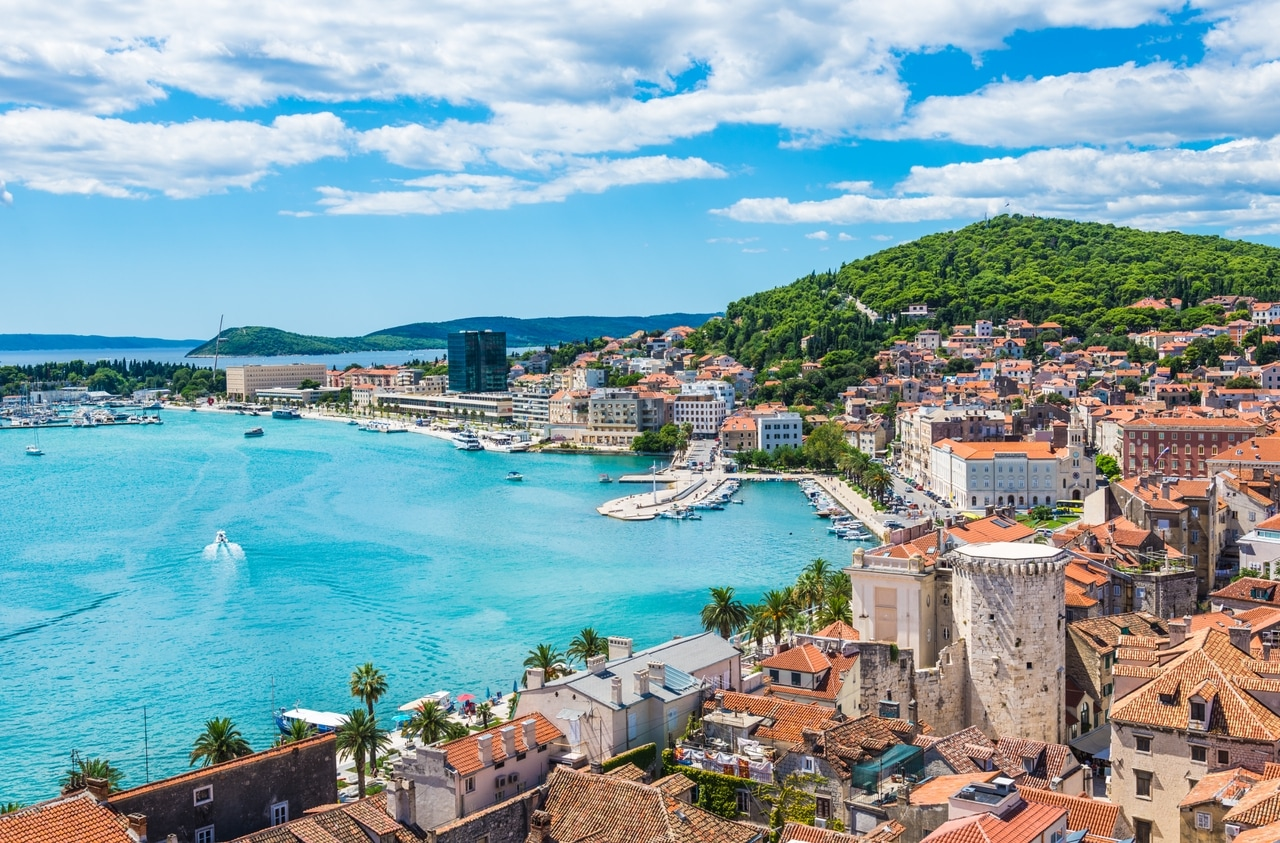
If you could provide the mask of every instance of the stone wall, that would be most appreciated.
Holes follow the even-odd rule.
[[[879,701],[897,701],[900,719],[915,719],[908,706],[913,697],[913,652],[909,649],[897,650],[896,645],[885,642],[860,642],[858,646],[859,653],[857,661],[852,669],[858,673],[856,696],[845,705],[843,713],[853,719],[868,714],[879,714]],[[847,710],[855,706],[857,710]]]
[[[489,843],[524,843],[529,833],[532,813],[539,808],[543,795],[542,788],[527,791],[527,792],[464,818],[448,823],[426,833],[427,843],[474,843],[479,840],[485,840]]]
[[[916,702],[916,717],[922,722],[931,725],[934,735],[943,736],[951,734],[968,726],[967,716],[969,707],[970,685],[966,642],[962,638],[940,652],[938,663],[933,667],[915,671],[913,691]]]
[[[945,803],[929,805],[894,804],[887,807],[889,817],[906,827],[898,839],[898,843],[917,843],[948,820],[949,805]]]
[[[1133,610],[1138,611],[1147,611],[1161,618],[1166,619],[1193,614],[1196,610],[1199,579],[1195,571],[1190,570],[1181,572],[1133,574],[1135,593]],[[1142,599],[1138,598],[1136,589],[1140,587],[1144,589]]]

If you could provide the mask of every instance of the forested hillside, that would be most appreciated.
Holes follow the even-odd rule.
[[[1209,295],[1242,294],[1269,300],[1280,298],[1280,249],[1214,237],[1137,230],[1068,220],[1005,216],[959,230],[930,235],[842,266],[838,273],[813,274],[787,286],[749,296],[727,305],[725,319],[712,322],[702,332],[702,340],[756,366],[791,357],[817,358],[834,349],[851,349],[859,359],[886,339],[894,329],[881,323],[874,326],[854,307],[855,298],[885,317],[916,303],[926,303],[937,313],[931,323],[944,327],[986,318],[998,324],[1011,317],[1062,323],[1065,334],[1082,338],[1153,327],[1195,327],[1223,314],[1192,306]],[[1182,298],[1187,307],[1179,316],[1125,307],[1147,296]],[[800,338],[813,335],[806,355],[800,352]]]

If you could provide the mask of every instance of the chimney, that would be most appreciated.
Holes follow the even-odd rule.
[[[515,742],[515,726],[508,725],[502,727],[499,731],[503,748],[507,758],[514,758],[517,753]]]
[[[647,670],[642,670],[634,672],[634,691],[637,696],[643,696],[649,693],[649,674]]]
[[[549,840],[551,825],[551,817],[549,813],[543,810],[534,811],[530,820],[530,831],[525,843],[545,843]]]
[[[1228,632],[1231,645],[1247,655],[1250,655],[1251,628],[1251,624],[1243,622],[1229,628]]]
[[[525,684],[527,690],[534,690],[541,689],[544,684],[545,671],[541,668],[530,668],[526,670]]]
[[[107,800],[109,792],[109,780],[102,778],[87,777],[85,780],[85,787],[96,801],[102,802]]]
[[[533,717],[522,721],[521,726],[523,734],[523,740],[527,751],[531,751],[538,745],[536,734],[537,721]]]
[[[1160,484],[1161,490],[1161,497],[1164,499],[1169,499],[1170,495],[1170,488],[1171,482],[1167,479],[1162,479]]]
[[[1186,617],[1169,621],[1168,625],[1169,635],[1169,647],[1177,647],[1186,640],[1190,627],[1190,618]]]
[[[650,660],[647,665],[647,671],[649,676],[649,680],[658,687],[665,687],[665,664],[660,661],[656,661]]]
[[[604,672],[607,661],[607,656],[601,655],[589,657],[587,663],[587,669],[589,673],[596,675]]]
[[[619,659],[630,658],[633,654],[633,644],[632,639],[623,637],[614,637],[610,636],[608,640],[609,651],[608,656],[609,661],[613,661]]]
[[[492,750],[492,741],[493,737],[492,733],[483,733],[476,736],[476,742],[480,765],[487,767],[491,764],[493,759]]]
[[[622,705],[622,682],[621,678],[616,676],[611,679],[610,687],[611,693],[611,702],[615,705]]]
[[[126,816],[128,827],[128,831],[129,835],[141,843],[146,843],[147,835],[147,819],[145,815],[140,813],[131,813]]]

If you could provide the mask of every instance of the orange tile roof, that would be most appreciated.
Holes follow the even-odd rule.
[[[801,672],[813,674],[828,670],[832,667],[832,661],[815,645],[806,643],[770,657],[760,663],[762,668]]]
[[[1261,606],[1270,605],[1280,605],[1280,582],[1250,577],[1243,577],[1210,594],[1210,598],[1225,599],[1246,602],[1251,602]]]
[[[1272,823],[1256,828],[1242,831],[1234,837],[1232,843],[1276,843],[1280,838],[1280,823]],[[1264,337],[1264,341],[1269,338]]]
[[[1201,778],[1179,804],[1180,809],[1211,803],[1223,804],[1225,799],[1235,804],[1260,779],[1257,774],[1242,768],[1232,768],[1212,773],[1208,773]]]
[[[448,764],[454,768],[460,776],[468,776],[488,766],[505,760],[508,756],[502,740],[501,730],[509,726],[513,728],[516,753],[532,751],[538,746],[546,745],[564,737],[563,732],[540,713],[534,712],[528,717],[496,725],[490,728],[444,744],[440,748],[446,752]],[[491,759],[488,765],[481,763],[477,739],[482,735],[491,735]],[[523,723],[531,718],[536,721],[535,734],[535,746],[529,746],[525,739]]]
[[[0,815],[0,843],[135,843],[127,832],[128,824],[126,819],[98,802],[85,790],[76,794],[47,801],[7,814]]]
[[[1003,774],[998,771],[981,771],[937,776],[924,783],[910,789],[910,804],[918,806],[935,805],[946,805],[949,799],[965,787],[978,782],[988,782]]]
[[[659,787],[557,767],[548,777],[543,811],[550,821],[550,839],[596,843],[731,843],[747,843],[757,838],[759,831],[753,827],[724,819],[669,795]]]
[[[1027,843],[1038,839],[1067,815],[1066,809],[1054,806],[1027,803],[1023,808],[1006,820],[989,813],[976,814],[943,823],[935,831],[923,838],[922,843]]]
[[[1103,572],[1097,570],[1082,562],[1073,560],[1068,562],[1065,572],[1067,578],[1085,586],[1092,584],[1096,587],[1108,584],[1111,576]]]
[[[238,838],[231,843],[368,843],[371,833],[386,843],[420,843],[425,839],[399,823],[387,814],[385,797],[371,796],[358,801],[339,805],[323,806],[318,810],[308,811],[304,817]]]
[[[786,822],[777,843],[869,843],[869,841],[894,841],[906,829],[902,825],[891,820],[868,832],[861,834],[848,834],[827,829],[821,829],[795,822]],[[891,831],[891,837],[885,833]]]
[[[1084,830],[1096,836],[1113,839],[1117,837],[1116,831],[1119,818],[1119,806],[1113,803],[1084,796],[1073,796],[1054,791],[1027,787],[1019,787],[1018,792],[1027,802],[1064,808],[1068,811],[1067,828],[1072,831]]]
[[[771,694],[775,693],[791,696],[808,697],[821,700],[835,700],[843,685],[844,675],[853,665],[857,658],[857,653],[850,656],[836,655],[830,659],[832,667],[822,678],[815,688],[796,687],[779,683],[775,685],[766,678],[766,693]]]
[[[201,768],[176,776],[159,780],[121,791],[111,793],[107,798],[108,803],[161,790],[180,783],[196,782],[214,773],[221,773],[227,770],[243,767],[289,754],[296,749],[327,741],[336,742],[336,736],[332,733],[313,736],[306,739],[255,753],[210,766]]]
[[[950,535],[966,543],[993,542],[1016,542],[1034,535],[1034,530],[1012,519],[997,515],[987,516],[950,529]]]
[[[1240,797],[1239,802],[1224,815],[1224,820],[1228,822],[1240,823],[1251,826],[1259,826],[1280,821],[1280,779],[1273,779],[1257,783],[1249,789],[1248,793]]]
[[[1025,454],[1028,459],[1059,459],[1052,443],[1028,441],[1018,442],[960,442],[950,439],[944,439],[934,443],[933,448],[950,449],[951,453],[965,460],[978,459],[992,459],[996,453]]]
[[[755,734],[759,739],[794,744],[803,741],[803,730],[823,731],[834,725],[836,713],[831,708],[815,703],[798,703],[770,697],[733,692],[718,692],[714,700],[709,700],[705,705],[705,711],[709,713],[720,707],[730,711],[747,713],[753,716],[768,718],[773,723],[757,727]]]
[[[1068,578],[1065,582],[1065,606],[1070,608],[1085,609],[1091,608],[1099,604],[1098,600],[1087,595],[1085,588]]]
[[[818,638],[830,639],[844,641],[855,641],[861,639],[858,631],[842,621],[837,620],[817,632],[812,634],[813,637]]]
[[[1189,726],[1189,697],[1209,683],[1214,692],[1209,731],[1244,740],[1273,742],[1280,739],[1280,716],[1270,710],[1249,693],[1248,688],[1280,692],[1280,682],[1255,677],[1257,670],[1267,665],[1232,647],[1227,633],[1211,628],[1190,636],[1182,648],[1183,652],[1158,671],[1156,678],[1141,685],[1113,704],[1110,719],[1118,722],[1184,731]],[[1133,675],[1132,669],[1117,664],[1116,675]]]

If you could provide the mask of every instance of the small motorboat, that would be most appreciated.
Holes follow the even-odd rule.
[[[27,456],[41,456],[45,454],[37,445],[32,444],[27,446],[25,452]]]
[[[215,545],[228,545],[228,540],[225,531],[221,530],[218,530],[215,537]]]
[[[265,431],[261,426],[244,431],[244,436],[248,438],[265,436]]]
[[[354,419],[351,419],[346,423],[350,426],[357,426],[361,423],[357,421],[357,420],[353,418]]]
[[[744,500],[739,498],[740,499],[732,499],[731,502],[733,504],[740,505],[744,504]]]
[[[600,483],[612,483],[613,479],[606,473],[600,474],[598,479]]]
[[[523,481],[523,475],[516,471],[511,471],[507,473],[505,479],[508,481]]]

